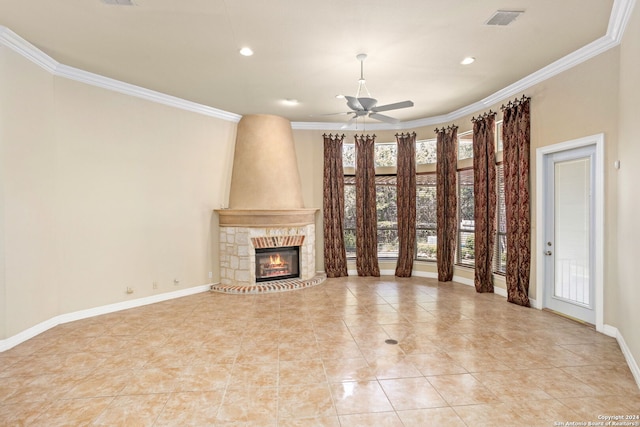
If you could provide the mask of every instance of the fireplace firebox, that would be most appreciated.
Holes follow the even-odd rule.
[[[255,248],[256,282],[260,282],[278,280],[290,278],[296,278],[300,277],[299,268],[299,246],[291,246],[289,247],[261,248]]]

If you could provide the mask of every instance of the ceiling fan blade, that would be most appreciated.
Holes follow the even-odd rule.
[[[355,111],[359,111],[364,110],[363,106],[360,103],[357,98],[349,96],[344,96],[347,101],[347,103],[348,107]]]
[[[397,124],[401,122],[398,119],[384,115],[380,114],[374,112],[374,113],[369,114],[369,117],[378,120],[388,123],[393,124]]]
[[[342,126],[341,125],[341,129],[345,129],[349,127],[353,124],[356,119],[356,116],[354,116],[346,123]]]
[[[377,103],[377,99],[372,98],[368,97],[359,97],[357,99],[359,103],[363,108],[366,111],[373,111],[375,106]]]
[[[404,102],[400,102],[389,104],[384,105],[372,108],[371,110],[375,112],[387,111],[392,110],[411,107],[415,104],[411,101],[402,101]]]

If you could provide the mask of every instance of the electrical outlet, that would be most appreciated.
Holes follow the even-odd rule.
[[[132,287],[127,287],[126,289],[126,293],[128,294],[132,294],[134,291]]]
[[[211,272],[208,273],[208,277],[210,280],[213,276],[213,273]]]
[[[180,283],[178,279],[174,279],[174,284],[175,286],[179,286],[179,282]]]
[[[154,281],[152,287],[153,285],[153,289],[157,289],[158,287],[158,285],[156,281]]]

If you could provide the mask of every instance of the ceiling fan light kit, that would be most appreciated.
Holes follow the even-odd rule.
[[[356,96],[343,96],[347,101],[347,106],[351,109],[345,114],[352,114],[351,120],[342,128],[350,126],[358,117],[367,117],[384,122],[392,124],[397,124],[401,121],[397,119],[386,115],[378,114],[381,112],[411,107],[415,104],[410,100],[377,106],[377,99],[373,98],[366,87],[366,81],[364,77],[364,61],[368,56],[363,53],[356,55],[356,59],[360,62],[360,67],[361,71]],[[368,96],[361,96],[364,90]]]

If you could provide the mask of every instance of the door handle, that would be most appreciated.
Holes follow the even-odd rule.
[[[545,255],[550,256],[552,255],[552,251],[548,250],[544,252]]]

